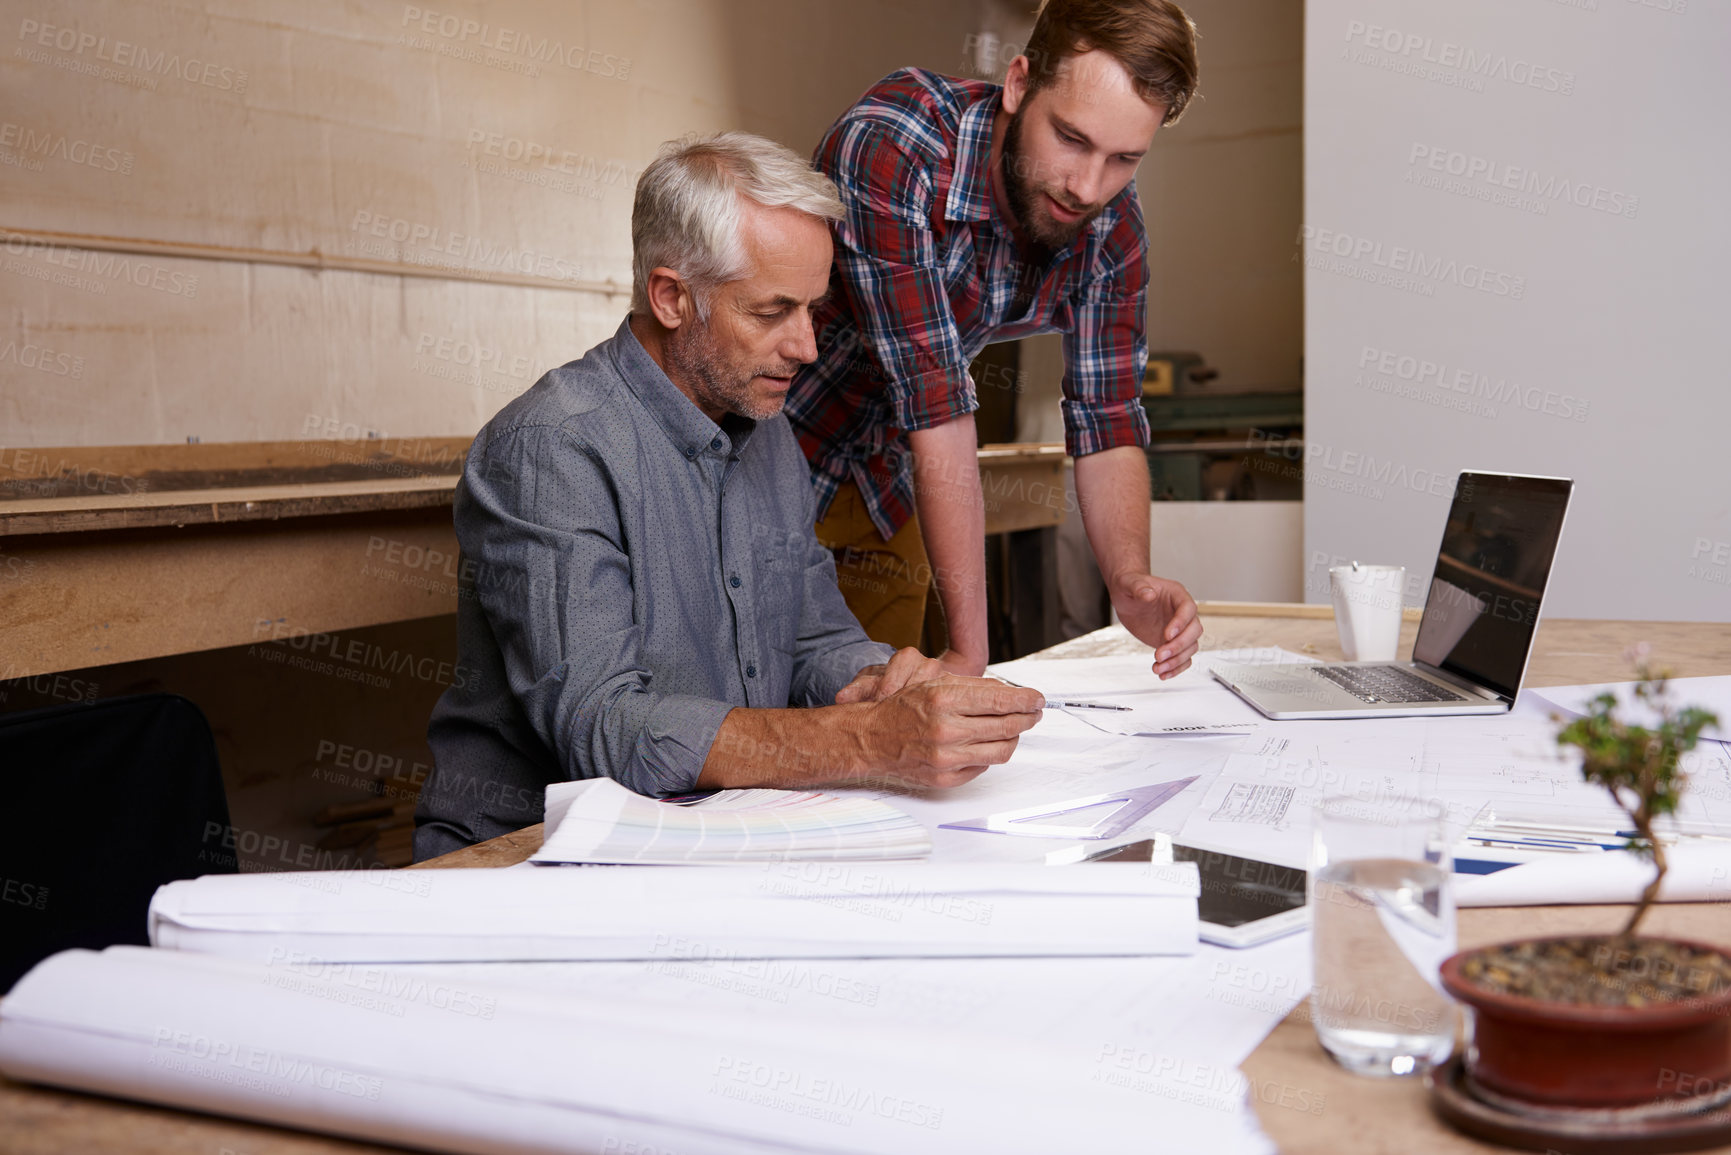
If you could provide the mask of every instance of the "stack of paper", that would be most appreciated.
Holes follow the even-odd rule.
[[[1185,955],[1196,951],[1198,881],[1193,864],[1110,863],[1068,869],[1015,865],[775,863],[720,867],[315,872],[208,876],[159,888],[149,913],[151,941],[155,946],[265,961],[306,956],[336,962],[483,962],[665,958],[675,941],[740,958]]]
[[[796,860],[861,860],[921,858],[931,851],[931,837],[920,823],[885,802],[865,797],[839,797],[820,793],[766,789],[723,790],[696,803],[677,804],[641,797],[606,777],[548,785],[546,792],[546,836],[542,847],[530,859],[537,863],[686,864]]]
[[[0,1003],[0,1069],[6,1076],[431,1150],[488,1153],[829,1151],[902,1155],[964,1151],[1023,1153],[1110,1149],[1155,1125],[1171,1149],[1243,1154],[1272,1151],[1247,1107],[1247,1082],[1204,1050],[1195,1062],[1181,1038],[1157,1049],[1123,1042],[1134,1026],[1122,1023],[1080,1049],[863,1019],[839,1031],[803,1015],[658,1002],[616,992],[586,993],[579,974],[564,992],[522,990],[432,968],[374,969],[361,975],[311,962],[275,966],[121,946],[101,953],[68,950],[41,963]]]
[[[1657,712],[1637,701],[1634,682],[1537,688],[1531,692],[1571,714],[1585,715],[1593,698],[1608,692],[1617,699],[1619,716],[1633,723],[1650,726],[1657,725]],[[1731,744],[1731,675],[1709,677],[1674,678],[1669,681],[1670,699],[1676,707],[1697,706],[1713,711],[1718,716],[1718,724],[1703,730],[1702,737]]]

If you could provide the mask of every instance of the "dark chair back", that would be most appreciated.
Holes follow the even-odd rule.
[[[152,694],[0,715],[0,912],[0,991],[5,991],[40,959],[64,949],[147,943],[147,907],[156,888],[169,881],[237,870],[224,787],[211,730],[198,706],[176,695]]]

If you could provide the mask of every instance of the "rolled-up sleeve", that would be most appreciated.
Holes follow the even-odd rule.
[[[692,788],[730,704],[692,695],[658,693],[642,657],[643,641],[634,610],[633,582],[612,483],[595,448],[557,428],[536,426],[518,429],[492,441],[471,462],[457,496],[456,526],[464,556],[473,567],[473,584],[499,649],[512,693],[532,728],[570,778],[606,776],[639,793],[654,796]]]
[[[817,162],[839,186],[846,214],[835,226],[836,260],[841,276],[832,283],[847,299],[870,370],[881,377],[896,426],[906,432],[944,424],[979,408],[929,220],[933,196],[927,164],[908,153],[886,124],[860,118],[825,140]]]
[[[1146,446],[1151,437],[1142,399],[1142,380],[1147,360],[1146,334],[1148,273],[1139,212],[1133,196],[1125,199],[1125,212],[1134,215],[1134,229],[1115,228],[1100,265],[1078,291],[1072,303],[1075,323],[1063,336],[1065,371],[1062,383],[1062,406],[1068,454],[1078,457],[1125,445]]]

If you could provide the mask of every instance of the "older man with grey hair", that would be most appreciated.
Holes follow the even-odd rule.
[[[472,444],[454,506],[466,577],[458,609],[461,678],[439,700],[428,731],[436,762],[417,811],[416,857],[423,859],[539,821],[547,783],[606,775],[647,796],[738,786],[794,787],[885,776],[923,786],[956,786],[1008,757],[1043,705],[1037,693],[982,679],[956,677],[912,648],[898,652],[868,640],[838,592],[831,554],[813,539],[815,501],[807,466],[781,410],[795,370],[816,358],[810,310],[825,293],[833,253],[828,225],[842,214],[833,184],[788,149],[745,133],[668,144],[639,179],[633,215],[634,281],[631,314],[610,339],[545,377],[491,420]]]

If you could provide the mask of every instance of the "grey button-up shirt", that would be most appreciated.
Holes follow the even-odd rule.
[[[606,775],[648,796],[691,790],[723,719],[732,707],[826,706],[862,667],[887,660],[892,649],[868,640],[838,592],[831,554],[813,539],[815,504],[809,469],[784,416],[760,423],[729,415],[719,427],[675,387],[626,325],[579,360],[554,370],[500,412],[475,438],[455,497],[455,527],[464,558],[458,616],[461,678],[443,693],[428,728],[436,766],[421,794],[415,856],[424,858],[540,821],[548,782]]]

